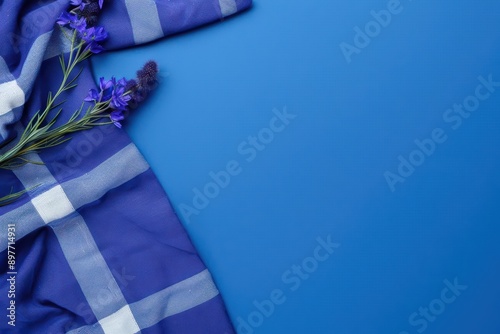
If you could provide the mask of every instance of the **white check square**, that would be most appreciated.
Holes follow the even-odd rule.
[[[66,194],[60,185],[58,185],[32,199],[32,203],[45,223],[47,224],[53,221],[64,217],[70,214],[76,210],[73,207]]]
[[[0,115],[3,115],[15,108],[21,106],[25,103],[25,95],[23,90],[19,86],[15,80],[11,81],[0,84]]]
[[[141,331],[130,309],[129,305],[126,305],[116,312],[101,320],[99,322],[105,334],[133,334]]]

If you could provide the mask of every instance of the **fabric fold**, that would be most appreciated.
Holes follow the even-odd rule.
[[[7,321],[0,322],[0,332],[41,333],[183,333],[218,334],[234,332],[220,295],[207,268],[196,251],[173,209],[167,196],[149,166],[125,132],[110,124],[72,135],[72,139],[65,144],[32,154],[29,158],[44,163],[40,165],[28,165],[16,171],[0,170],[0,195],[35,185],[40,186],[12,204],[0,208],[1,257],[6,259],[10,251],[15,250],[15,263],[12,268],[3,260],[0,266],[1,280],[15,277],[15,284],[0,285],[0,296],[7,296],[14,287],[15,293],[11,298],[0,298],[0,306],[5,311],[14,302],[14,326]],[[22,130],[34,113],[42,107],[48,92],[56,88],[61,79],[57,54],[69,51],[69,45],[54,22],[69,5],[69,0],[5,0],[0,2],[0,82],[0,144],[12,138]],[[109,33],[109,39],[104,46],[109,50],[131,47],[217,21],[246,9],[251,5],[251,0],[106,0],[99,22]],[[62,116],[67,118],[80,103],[90,88],[96,88],[90,67],[86,65],[79,79],[77,87],[63,97],[67,100]],[[13,228],[16,238],[7,238],[7,231]]]

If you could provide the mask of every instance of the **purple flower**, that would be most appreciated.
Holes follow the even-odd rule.
[[[88,102],[93,102],[91,101],[99,102],[103,102],[110,101],[113,95],[114,85],[114,78],[110,80],[105,80],[102,76],[99,80],[99,92],[95,89],[90,89],[87,96],[84,100]]]
[[[93,34],[94,40],[97,41],[101,41],[105,40],[108,36],[108,34],[102,26],[97,26],[94,31]]]
[[[118,80],[117,84],[124,87],[125,88],[126,88],[129,82],[126,78],[122,77],[124,78],[122,78],[119,80]]]
[[[106,39],[108,34],[103,27],[100,26],[96,27],[92,27],[80,30],[78,30],[80,38],[87,44],[85,50],[96,54],[101,52],[105,49],[101,45],[97,43]]]
[[[77,14],[84,18],[90,26],[92,26],[96,24],[98,19],[99,12],[101,11],[103,4],[103,0],[83,0],[83,2],[78,9],[76,9]],[[78,1],[79,2],[81,0],[72,0],[74,1]]]
[[[71,14],[67,12],[63,12],[60,16],[56,22],[61,26],[64,26],[77,20],[77,16],[73,14]]]
[[[94,101],[96,102],[98,101],[100,97],[98,91],[94,89],[90,89],[87,96],[84,100],[88,102]]]
[[[122,110],[126,109],[128,102],[132,98],[128,95],[123,95],[124,91],[124,87],[116,89],[115,90],[111,99],[111,101],[110,105],[113,109]]]
[[[75,29],[79,32],[85,31],[86,27],[86,22],[84,18],[79,18],[75,15],[67,12],[63,12],[60,16],[56,22],[61,26],[65,26],[69,24],[71,28]]]
[[[93,5],[94,3],[97,4],[98,2],[99,9],[102,9],[104,0],[89,0],[85,1],[81,0],[71,0],[70,3],[74,6],[78,6],[80,10],[82,10],[88,5]]]
[[[137,81],[133,79],[129,80],[128,80],[125,86],[125,90],[127,91],[131,91],[135,90],[135,89],[137,85]]]
[[[115,77],[111,77],[111,79],[107,80],[102,77],[99,80],[99,89],[90,89],[86,98],[85,101],[91,102],[93,101],[97,103],[109,103],[109,112],[108,116],[115,126],[121,128],[122,126],[121,121],[125,119],[129,108],[134,106],[137,102],[132,96],[138,89],[138,84],[136,80],[127,80],[126,78],[116,79]]]
[[[103,41],[107,38],[108,34],[103,27],[99,26],[97,27],[91,27],[87,29],[79,30],[80,37],[87,43]]]
[[[127,110],[128,105],[131,98],[127,93],[126,89],[129,82],[124,78],[118,80],[114,77],[112,77],[111,80],[103,82],[104,84],[111,85],[113,89],[110,100],[110,106],[113,110],[110,114],[110,118],[117,127],[121,128],[121,123],[119,122],[125,118],[123,112]]]
[[[128,85],[126,90],[131,92],[131,100],[129,104],[132,108],[136,107],[138,103],[142,102],[149,94],[151,92],[156,88],[158,81],[157,79],[158,69],[157,63],[153,61],[148,61],[143,67],[143,68],[137,71],[137,80],[133,80],[129,81]]]
[[[85,19],[83,18],[81,18],[70,22],[70,27],[76,29],[80,34],[84,31],[86,30],[87,23]]]
[[[118,128],[122,128],[122,126],[120,122],[122,120],[125,118],[121,110],[116,110],[111,112],[109,117],[116,127],[117,126]]]
[[[126,109],[127,105],[131,98],[129,95],[125,95],[126,91],[125,92],[125,88],[127,84],[127,80],[124,78],[120,79],[117,83],[113,77],[114,83],[114,89],[112,94],[110,106],[114,109],[122,110]]]
[[[86,51],[90,51],[91,53],[96,54],[100,53],[105,50],[102,46],[95,42],[91,42],[86,46],[84,50]]]
[[[143,67],[141,70],[137,71],[137,76],[139,83],[139,85],[143,87],[144,88],[154,88],[153,86],[155,85],[157,81],[157,77],[158,69],[156,62],[152,61],[148,61]]]
[[[86,4],[86,3],[82,1],[84,0],[71,0],[70,3],[74,6],[78,6],[80,10],[83,10]]]
[[[100,77],[100,84],[99,82],[100,88],[101,90],[105,90],[113,87],[114,85],[114,78],[113,76],[111,80],[105,80],[104,77]]]
[[[101,76],[99,85],[100,87],[100,101],[108,101],[111,99],[114,86],[114,77],[110,80],[106,80],[102,77]]]

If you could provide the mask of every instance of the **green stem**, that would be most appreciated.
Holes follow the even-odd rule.
[[[23,133],[18,143],[7,152],[0,156],[0,169],[12,169],[9,167],[18,165],[8,163],[13,160],[18,159],[22,156],[34,150],[30,144],[37,141],[43,140],[57,132],[61,133],[64,129],[64,125],[53,130],[49,131],[55,122],[57,115],[46,125],[42,127],[42,122],[46,119],[49,113],[54,107],[54,103],[63,92],[70,89],[81,73],[77,73],[72,79],[69,79],[71,74],[77,65],[89,56],[89,51],[81,52],[84,42],[80,42],[75,47],[76,39],[76,30],[71,37],[71,47],[67,64],[64,61],[64,55],[61,55],[61,65],[63,73],[63,78],[61,83],[55,94],[49,94],[45,109],[36,113]]]
[[[102,112],[109,108],[109,101],[96,103],[94,107],[87,110],[83,117],[77,119],[80,115],[82,111],[83,105],[74,113],[66,123],[53,129],[61,110],[54,115],[50,120],[44,123],[50,112],[59,104],[55,104],[62,93],[74,87],[81,71],[71,77],[77,65],[91,56],[91,51],[83,49],[84,43],[81,41],[77,42],[75,30],[70,38],[71,44],[67,64],[64,59],[64,54],[62,54],[60,60],[63,77],[60,85],[54,95],[49,92],[46,105],[43,111],[39,110],[33,117],[27,125],[18,142],[6,152],[0,155],[0,169],[14,169],[22,166],[27,163],[37,163],[24,158],[27,154],[45,148],[52,147],[61,144],[70,139],[65,137],[67,134],[88,129],[94,126],[112,123],[100,122],[94,120],[102,118]],[[4,206],[16,200],[31,189],[26,189],[0,198],[0,206]]]

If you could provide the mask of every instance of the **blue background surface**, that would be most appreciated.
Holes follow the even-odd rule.
[[[227,163],[235,159],[242,170],[202,209],[188,217],[181,214],[183,223],[215,279],[226,302],[231,317],[242,333],[420,333],[500,333],[500,251],[498,196],[500,184],[500,86],[457,128],[443,118],[447,110],[475,93],[479,75],[500,82],[500,2],[461,0],[454,1],[402,0],[399,14],[393,14],[390,24],[373,33],[371,41],[347,62],[339,46],[342,42],[354,44],[356,25],[362,29],[374,19],[369,12],[387,9],[388,1],[323,1],[319,3],[277,0],[256,2],[250,11],[215,24],[141,47],[96,56],[93,62],[96,77],[113,75],[132,77],[145,60],[156,59],[161,67],[162,82],[153,96],[133,116],[125,127],[158,176],[178,213],[183,205],[193,206],[194,188],[201,190],[212,181],[210,173],[225,170]],[[396,183],[392,191],[383,173],[397,173],[400,155],[407,160],[418,147],[414,140],[427,140],[438,127],[446,139],[401,183]],[[249,148],[248,136],[265,135],[275,108],[297,116],[249,162],[237,147]],[[328,240],[341,244],[325,261],[312,260],[319,239]],[[462,290],[451,303],[440,302],[441,292],[456,279]],[[277,290],[282,291],[281,303],[261,312],[256,306]],[[436,313],[426,316],[411,314],[429,306]],[[310,273],[292,273],[293,265],[306,266]],[[445,290],[446,301],[454,294]]]

